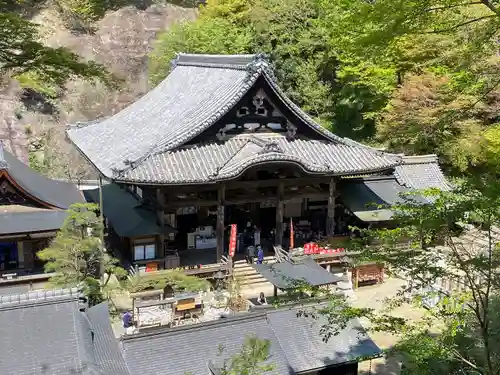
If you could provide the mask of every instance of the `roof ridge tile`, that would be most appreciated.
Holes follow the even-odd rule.
[[[50,304],[54,303],[58,303],[76,300],[83,296],[81,289],[76,287],[74,288],[58,289],[38,291],[32,291],[28,292],[2,296],[0,296],[0,310],[10,309],[27,306],[37,303],[46,303]]]

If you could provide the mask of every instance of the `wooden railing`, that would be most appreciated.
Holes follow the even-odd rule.
[[[275,256],[277,262],[290,261],[291,258],[289,253],[284,250],[280,245],[276,245],[278,246],[274,246]]]

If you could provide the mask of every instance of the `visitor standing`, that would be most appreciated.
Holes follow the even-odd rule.
[[[253,246],[249,246],[247,249],[247,263],[252,264],[253,264],[255,255],[255,247]]]
[[[264,253],[264,252],[261,246],[260,245],[256,248],[258,249],[257,256],[257,264],[261,264],[263,263]]]

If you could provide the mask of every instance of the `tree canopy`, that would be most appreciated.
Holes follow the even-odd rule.
[[[100,302],[103,298],[102,291],[107,285],[113,275],[120,277],[127,275],[126,271],[118,265],[118,261],[105,252],[100,237],[103,226],[102,222],[96,214],[98,206],[94,204],[73,204],[68,211],[68,216],[63,226],[48,248],[37,253],[39,259],[46,262],[44,266],[46,273],[56,273],[49,281],[55,286],[64,288],[73,287],[82,287],[84,292],[93,304]],[[100,276],[104,277],[103,283],[100,282]],[[102,270],[106,275],[100,275]]]
[[[400,2],[389,1],[299,0],[280,1],[276,0],[208,0],[195,21],[179,24],[161,35],[151,57],[152,81],[157,82],[168,74],[171,60],[177,52],[198,53],[267,53],[274,65],[277,79],[292,99],[326,127],[340,135],[387,148],[391,151],[407,153],[437,153],[444,165],[450,172],[461,174],[489,164],[495,143],[491,141],[492,130],[497,122],[500,77],[498,73],[498,29],[500,25],[498,5],[495,1],[419,0]]]
[[[86,61],[65,47],[51,48],[41,42],[41,37],[38,30],[39,26],[30,20],[27,13],[36,11],[40,4],[31,1],[25,2],[13,0],[0,0],[0,74],[9,73],[20,80],[23,85],[31,88],[49,92],[48,88],[61,86],[70,78],[77,77],[89,80],[99,79],[110,85],[116,84],[114,79],[103,66],[92,61]],[[91,11],[87,8],[74,5],[75,9]]]

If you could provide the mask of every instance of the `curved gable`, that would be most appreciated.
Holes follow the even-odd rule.
[[[31,169],[4,148],[0,141],[0,179],[8,182],[16,191],[19,196],[37,203],[40,207],[51,208],[68,209],[71,204],[84,202],[82,194],[74,184],[52,180]]]

